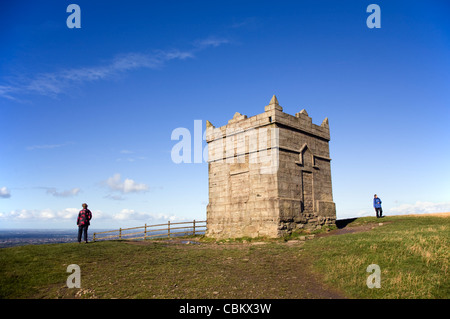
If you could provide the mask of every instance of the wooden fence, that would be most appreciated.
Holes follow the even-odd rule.
[[[120,239],[118,240],[126,239],[124,240],[148,239],[162,237],[173,237],[183,235],[189,235],[204,234],[206,227],[206,221],[198,221],[194,220],[191,222],[183,222],[171,223],[169,220],[167,224],[147,225],[129,228],[121,228],[114,230],[99,232],[94,232],[92,241]],[[112,235],[103,236],[103,234],[109,234],[111,233],[117,233]],[[129,232],[129,231],[141,229],[140,231]],[[183,224],[190,224],[187,226],[178,226]],[[160,228],[164,226],[167,228]],[[134,236],[136,237],[129,237]]]

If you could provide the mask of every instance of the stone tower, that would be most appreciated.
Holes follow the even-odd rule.
[[[209,203],[207,207],[207,236],[218,238],[253,237],[263,236],[270,237],[279,237],[298,229],[315,229],[323,225],[333,224],[336,219],[335,205],[333,201],[332,192],[329,146],[330,137],[328,118],[324,120],[320,126],[314,124],[306,111],[302,110],[294,116],[284,113],[274,94],[264,113],[249,118],[237,112],[227,125],[217,128],[207,121],[206,140],[208,145],[209,193]]]

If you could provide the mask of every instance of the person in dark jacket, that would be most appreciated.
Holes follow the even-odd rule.
[[[88,226],[90,225],[90,221],[92,217],[92,215],[91,211],[87,208],[89,206],[85,203],[82,204],[83,209],[79,212],[77,220],[78,230],[78,242],[81,243],[81,239],[83,232],[84,234],[84,239],[87,244],[88,241],[88,233],[87,235]]]
[[[381,218],[382,216],[382,209],[381,204],[382,202],[380,198],[379,199],[376,193],[374,196],[373,205],[375,209],[377,218]]]

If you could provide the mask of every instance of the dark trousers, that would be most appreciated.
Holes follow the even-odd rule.
[[[379,208],[375,208],[377,218],[383,217],[382,216],[382,209],[380,206]]]
[[[81,238],[83,233],[84,233],[84,239],[87,244],[88,240],[88,235],[87,233],[88,229],[88,225],[81,225],[83,226],[79,226],[78,233],[78,242],[81,242]]]

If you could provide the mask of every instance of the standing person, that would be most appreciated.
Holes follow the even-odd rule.
[[[88,242],[88,233],[87,235],[88,226],[90,225],[90,221],[92,217],[92,213],[88,208],[87,210],[88,205],[85,203],[82,204],[83,209],[79,212],[77,220],[78,230],[78,242],[81,243],[82,232],[83,234],[84,232],[84,239],[87,244]]]
[[[375,209],[377,218],[381,218],[382,216],[382,209],[381,204],[382,202],[380,198],[379,199],[376,193],[374,196],[373,205]]]

